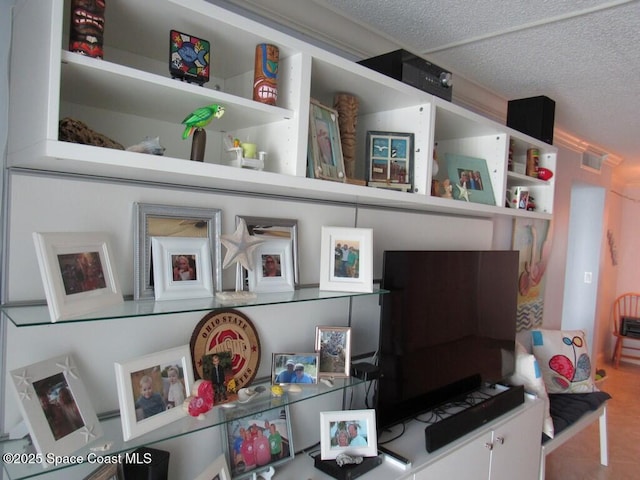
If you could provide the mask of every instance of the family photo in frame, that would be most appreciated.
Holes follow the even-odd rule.
[[[94,410],[72,355],[66,354],[10,371],[10,376],[23,418],[29,430],[32,441],[38,453],[45,454],[68,455],[100,438],[103,434],[101,425]]]
[[[324,412],[320,412],[321,430],[321,460],[328,460],[334,459],[339,455],[343,453],[354,456],[372,457],[377,455],[377,438],[375,414],[375,409],[355,410]]]
[[[372,229],[362,228],[327,227],[323,225],[321,235],[320,290],[338,291],[373,292],[373,247],[372,243],[373,235]]]
[[[246,407],[235,409],[222,409],[223,419],[226,423],[223,429],[223,444],[233,480],[251,477],[254,474],[293,459],[295,451],[293,445],[291,425],[288,404],[275,406],[271,409],[269,404],[256,404],[254,408]]]
[[[191,392],[194,382],[190,350],[188,344],[156,353],[150,354],[124,362],[115,362],[116,379],[120,406],[123,438],[126,441],[168,424],[186,415],[182,405]]]
[[[221,291],[222,281],[221,252],[220,242],[221,230],[221,210],[214,208],[160,205],[161,204],[134,203],[134,299],[154,298],[154,271],[152,263],[152,237],[205,238],[209,240],[209,254],[211,261],[211,268],[212,282],[214,291]]]
[[[33,237],[50,316],[52,322],[72,318],[118,304],[123,303],[123,297],[106,233],[96,232],[63,233],[53,232],[34,232]]]
[[[312,353],[272,353],[272,373],[271,375],[273,384],[286,384],[313,385],[318,383],[318,376],[319,354],[316,352]]]

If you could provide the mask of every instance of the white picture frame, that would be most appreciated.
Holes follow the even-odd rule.
[[[211,464],[196,477],[195,480],[231,480],[231,476],[227,460],[225,455],[221,454],[218,458],[214,460]]]
[[[210,253],[212,260],[212,273],[214,280],[214,288],[217,292],[222,290],[221,232],[221,209],[184,206],[177,206],[142,203],[134,203],[134,300],[146,298],[154,298],[154,279],[152,265],[152,257],[151,238],[167,236],[186,238],[200,238],[205,237],[209,239]]]
[[[73,233],[51,232],[33,232],[33,238],[48,307],[52,322],[70,319],[111,306],[123,303],[123,298],[108,239],[108,234],[100,232],[81,232]]]
[[[66,354],[24,367],[12,370],[10,375],[24,421],[30,433],[32,441],[38,453],[42,455],[53,454],[60,456],[68,455],[84,447],[103,436],[103,431],[80,376],[77,366],[71,354]]]
[[[254,270],[248,272],[249,286],[249,291],[259,293],[282,292],[294,291],[295,286],[294,281],[294,274],[292,244],[290,240],[286,239],[270,239],[257,246],[254,252]]]
[[[373,230],[369,228],[352,228],[323,226],[321,232],[321,257],[319,290],[373,293]],[[338,259],[337,252],[340,248],[343,256]],[[351,248],[356,256],[354,261],[351,254]],[[345,255],[344,246],[348,247]]]
[[[169,300],[203,298],[213,297],[214,293],[213,286],[209,242],[208,238],[152,237],[153,266],[154,270],[154,294],[156,300]],[[184,269],[180,266],[184,263]]]
[[[372,457],[377,456],[377,437],[375,413],[375,409],[365,409],[361,410],[355,410],[320,412],[321,460],[333,460],[340,454],[355,456]],[[347,444],[343,444],[345,431],[347,435]]]
[[[189,396],[194,384],[193,369],[189,345],[184,345],[122,362],[115,362],[115,369],[123,435],[124,442],[166,425],[187,415],[183,407],[184,400]],[[173,368],[178,368],[178,380],[182,385],[171,390],[171,377]],[[148,391],[149,386],[152,392],[146,399],[141,401],[142,388]],[[168,407],[169,398],[175,404]]]

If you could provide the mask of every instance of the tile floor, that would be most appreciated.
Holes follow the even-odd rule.
[[[613,397],[609,402],[607,407],[609,450],[609,467],[602,466],[599,462],[599,431],[597,422],[588,427],[547,457],[546,466],[546,480],[623,480],[640,478],[640,365],[621,363],[620,368],[615,370],[611,365],[602,366],[607,372],[607,379],[601,387]]]

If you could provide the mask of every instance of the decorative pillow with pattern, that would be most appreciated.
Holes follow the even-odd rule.
[[[532,351],[539,363],[546,388],[548,393],[586,393],[598,391],[593,380],[591,362],[588,352],[585,333],[581,330],[564,331],[558,330],[541,330],[532,330]]]
[[[550,414],[549,407],[550,407],[548,395],[546,389],[538,363],[534,355],[528,353],[524,347],[517,341],[515,350],[516,356],[515,371],[510,380],[511,385],[522,385],[527,393],[535,395],[544,402],[544,413],[543,432],[552,439],[554,436],[554,429],[553,420]]]

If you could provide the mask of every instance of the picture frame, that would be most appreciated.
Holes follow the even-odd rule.
[[[308,385],[316,385],[318,381],[319,352],[311,353],[272,353],[272,372],[271,374],[272,384],[295,384],[303,386]]]
[[[146,298],[154,298],[154,277],[153,273],[151,239],[153,237],[208,238],[212,268],[212,274],[214,291],[221,291],[222,287],[221,232],[221,210],[214,208],[175,206],[135,202],[134,207],[134,301]]]
[[[214,295],[211,271],[211,260],[208,238],[203,238],[152,237],[153,264],[154,270],[154,294],[156,300],[171,300],[197,298],[208,298]]]
[[[377,438],[375,412],[374,409],[355,410],[320,412],[321,460],[333,460],[340,454],[347,454],[353,456],[373,457],[377,455]]]
[[[82,480],[124,480],[124,475],[123,468],[121,463],[113,463],[111,464],[105,464],[99,467],[88,475]]]
[[[116,379],[124,442],[137,437],[175,421],[187,415],[182,406],[183,402],[191,393],[194,384],[193,369],[189,345],[184,345],[159,352],[146,355],[122,362],[115,362]],[[147,394],[142,396],[143,390]]]
[[[255,266],[254,270],[248,272],[249,290],[256,293],[285,292],[294,291],[293,256],[291,240],[286,239],[270,239],[256,247],[254,251]]]
[[[33,232],[33,238],[51,321],[64,320],[123,303],[123,298],[107,234],[102,232],[81,232],[73,233],[51,232]]]
[[[249,234],[266,240],[271,239],[286,238],[291,241],[291,248],[293,259],[293,271],[294,289],[300,284],[298,243],[298,221],[294,219],[290,219],[250,216],[236,215],[236,226],[242,218],[245,222]],[[248,286],[248,273],[239,263],[236,268],[244,270],[243,274],[238,273],[236,278],[245,278]]]
[[[103,431],[80,375],[77,365],[71,354],[65,354],[10,371],[10,376],[18,401],[19,407],[35,448],[40,455],[54,454],[60,456],[68,455],[88,445],[103,435]]]
[[[373,231],[369,228],[359,228],[331,227],[323,226],[321,232],[321,257],[319,290],[360,292],[369,293],[373,291],[373,247],[372,243]],[[342,257],[338,253],[338,248],[342,253]]]
[[[288,403],[276,398],[240,406],[232,409],[221,409],[221,415],[225,424],[222,429],[223,439],[223,446],[233,480],[247,478],[293,459],[295,450],[293,444],[291,423]],[[270,446],[270,438],[265,434],[274,435],[273,441],[280,446],[280,451],[272,456]]]
[[[315,350],[319,353],[318,376],[321,377],[346,378],[350,376],[351,338],[351,327],[317,326],[315,338]]]
[[[367,186],[391,189],[409,192],[413,191],[414,133],[394,132],[367,131],[366,140],[367,149],[366,158],[366,164]]]
[[[447,167],[447,173],[453,187],[453,199],[490,205],[496,205],[496,200],[494,196],[491,180],[486,160],[457,154],[445,153],[445,160]]]
[[[226,455],[222,454],[217,458],[194,479],[197,480],[231,480],[231,475],[227,461]]]
[[[326,180],[345,182],[346,178],[338,121],[338,112],[334,109],[321,104],[315,100],[311,100],[310,109],[308,157],[310,177]]]

